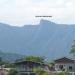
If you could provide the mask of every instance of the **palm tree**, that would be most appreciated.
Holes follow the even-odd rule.
[[[72,45],[70,53],[71,53],[75,55],[75,41],[74,39],[73,45]]]

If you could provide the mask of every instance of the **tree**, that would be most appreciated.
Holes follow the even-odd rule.
[[[17,73],[16,69],[12,69],[9,71],[9,75],[18,75],[18,71]]]
[[[2,62],[2,57],[0,57],[0,62]]]
[[[74,39],[73,45],[72,45],[70,53],[71,53],[75,55],[75,41]]]
[[[34,73],[36,73],[38,75],[49,75],[48,72],[45,71],[39,67],[34,67],[36,68],[33,68]]]
[[[28,56],[24,57],[25,60],[37,62],[44,62],[44,58],[43,57],[35,56]]]
[[[7,62],[3,61],[2,57],[1,56],[0,59],[0,66],[5,64]]]
[[[5,63],[5,68],[15,68],[15,64],[9,63]]]

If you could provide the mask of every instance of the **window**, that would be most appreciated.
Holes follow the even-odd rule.
[[[60,65],[55,65],[56,68],[60,67],[58,66]]]
[[[60,70],[63,70],[63,65],[59,65]]]
[[[69,66],[69,70],[72,71],[72,66]]]

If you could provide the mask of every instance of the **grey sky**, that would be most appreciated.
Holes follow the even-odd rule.
[[[44,18],[52,21],[53,21],[57,23],[64,23],[71,24],[75,24],[75,0],[0,0],[0,22],[7,23],[13,25],[18,25],[18,26],[26,24],[34,24],[39,22],[41,18],[35,18],[36,15],[50,15],[54,17],[50,18]]]

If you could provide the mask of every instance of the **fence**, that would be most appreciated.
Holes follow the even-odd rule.
[[[75,72],[69,72],[69,75],[75,75]]]
[[[75,75],[75,72],[69,72],[57,71],[52,71],[51,74],[53,75],[57,74],[55,75],[60,75],[58,74],[63,73],[63,75]]]

